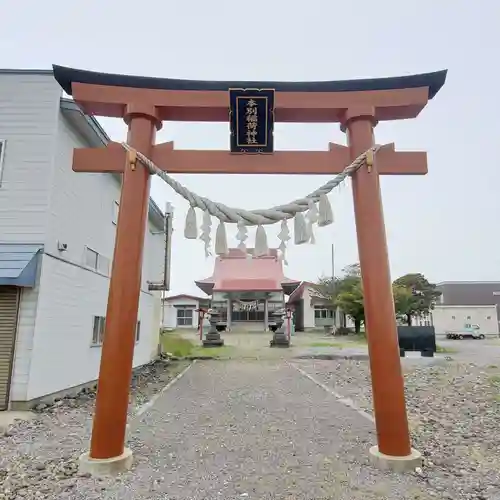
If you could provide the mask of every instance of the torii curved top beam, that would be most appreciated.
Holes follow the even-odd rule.
[[[428,98],[432,99],[445,83],[447,70],[421,74],[395,77],[312,82],[282,82],[190,80],[150,77],[105,73],[76,69],[57,65],[53,65],[54,76],[66,93],[72,96],[72,87],[73,83],[133,88],[183,91],[226,91],[230,88],[272,88],[280,92],[356,92],[386,90],[395,90],[428,87],[429,91]]]
[[[415,118],[444,84],[448,70],[431,73],[391,78],[365,79],[323,82],[286,82],[202,81],[144,77],[94,72],[53,65],[54,77],[65,91],[73,97],[87,114],[112,117],[125,117],[130,107],[153,110],[157,120],[227,122],[229,105],[228,92],[230,88],[271,88],[276,89],[274,122],[318,123],[343,122],[347,108],[359,112],[361,107],[373,117],[375,121]]]

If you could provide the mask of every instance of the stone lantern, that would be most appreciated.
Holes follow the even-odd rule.
[[[208,313],[209,315],[209,329],[205,337],[202,342],[204,347],[219,347],[224,345],[224,341],[221,337],[220,332],[220,328],[219,324],[221,319],[221,314],[218,310],[214,309],[209,309]]]
[[[270,328],[273,333],[273,337],[270,343],[270,347],[290,347],[290,340],[286,332],[284,327],[284,323],[285,315],[283,311],[274,311],[269,314],[269,322]]]

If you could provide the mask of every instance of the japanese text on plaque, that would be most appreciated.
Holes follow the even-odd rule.
[[[273,146],[274,106],[274,90],[270,89],[230,89],[230,119],[231,141],[231,152],[246,153],[273,153]]]

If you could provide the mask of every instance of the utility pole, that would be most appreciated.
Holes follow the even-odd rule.
[[[332,243],[331,246],[331,262],[332,284],[332,296],[335,297],[336,290],[335,269],[335,260],[334,243]],[[333,333],[335,334],[336,333],[337,321],[338,309],[335,305],[333,312]]]
[[[170,290],[171,264],[171,249],[172,245],[173,219],[173,207],[171,203],[167,201],[165,211],[165,222],[164,220],[165,239],[164,284],[164,290],[161,294],[165,296],[165,292]],[[165,305],[165,297],[163,296],[161,305],[162,309],[161,319],[162,329],[164,325]]]
[[[161,291],[161,325],[163,328],[165,312],[164,307],[165,292],[170,290],[171,260],[171,247],[173,227],[172,223],[173,217],[173,207],[169,201],[166,205],[164,217],[164,228],[163,232],[164,236],[164,261],[163,278],[162,282],[153,282],[148,284],[148,289],[152,291]]]
[[[332,278],[335,278],[335,270],[334,253],[334,245],[332,242],[331,247],[331,272]]]
[[[165,211],[165,254],[164,275],[165,291],[170,291],[171,264],[171,252],[172,244],[173,222],[173,207],[171,203],[167,201]]]

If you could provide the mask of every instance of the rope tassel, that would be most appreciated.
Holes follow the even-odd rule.
[[[254,254],[254,256],[257,257],[268,255],[269,251],[267,240],[267,235],[265,229],[262,225],[258,225],[256,232]]]
[[[318,208],[319,209],[318,224],[319,227],[324,227],[333,223],[334,222],[333,211],[328,197],[326,194],[322,194],[319,199]]]
[[[310,238],[308,233],[307,224],[305,218],[303,214],[299,212],[295,215],[294,220],[294,243],[297,245],[303,244],[309,241]]]
[[[226,229],[224,222],[220,221],[216,231],[215,246],[215,251],[216,255],[223,256],[229,253],[228,249]]]
[[[191,206],[190,207],[186,215],[185,225],[184,230],[184,237],[187,239],[197,239],[198,235],[197,220],[195,208]]]

